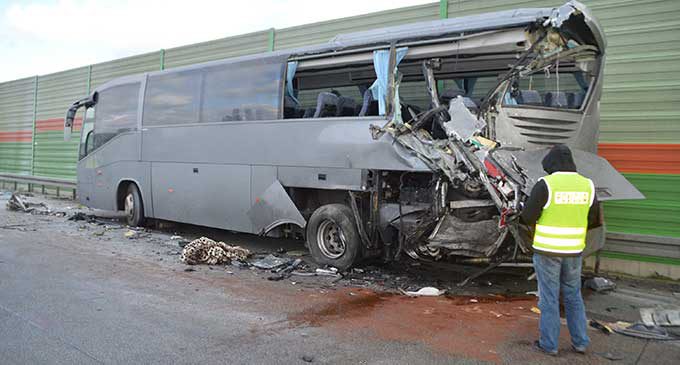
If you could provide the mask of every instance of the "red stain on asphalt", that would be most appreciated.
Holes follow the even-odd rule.
[[[378,293],[363,289],[343,289],[321,296],[313,293],[308,299],[318,303],[306,310],[289,316],[289,321],[294,325],[307,325],[324,327],[336,332],[352,335],[356,335],[357,331],[366,330],[380,339],[421,343],[437,351],[487,361],[500,362],[501,346],[516,340],[530,340],[536,336],[538,316],[530,312],[530,308],[536,305],[536,299],[532,297],[485,296],[481,297],[426,297],[412,298],[400,295]]]

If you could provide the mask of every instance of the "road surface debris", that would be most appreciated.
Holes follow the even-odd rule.
[[[441,290],[433,287],[424,287],[416,291],[405,291],[400,289],[401,293],[403,294],[411,297],[426,296],[439,296],[443,295],[446,291],[445,290]]]
[[[202,264],[213,265],[230,263],[232,259],[239,260],[245,260],[250,255],[250,251],[239,246],[230,246],[221,241],[217,242],[206,237],[202,237],[191,242],[184,247],[180,258],[183,263],[191,265]]]
[[[602,277],[595,277],[585,281],[585,287],[589,288],[597,292],[605,292],[613,290],[616,288],[616,284],[612,281],[606,278]]]
[[[282,266],[289,264],[293,259],[274,256],[273,254],[269,254],[264,257],[255,261],[251,262],[252,266],[260,269],[267,270],[275,269]]]
[[[660,326],[669,327],[680,326],[680,308],[677,307],[673,308],[640,308],[640,315],[643,323],[647,326]]]

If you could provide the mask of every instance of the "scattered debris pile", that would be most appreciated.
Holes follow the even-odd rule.
[[[73,221],[85,221],[88,223],[97,223],[97,217],[93,215],[86,214],[83,212],[76,212],[66,220]]]
[[[23,195],[16,193],[12,193],[6,204],[6,208],[11,211],[15,211],[33,214],[36,215],[51,215],[55,216],[62,217],[66,216],[66,213],[62,211],[54,211],[48,206],[42,202],[35,202],[28,200],[29,196]]]
[[[21,211],[25,212],[29,211],[28,208],[27,203],[24,202],[20,195],[13,193],[9,199],[6,205],[7,209],[11,211]]]
[[[634,337],[650,340],[678,340],[679,338],[671,334],[669,334],[667,330],[659,326],[653,325],[649,326],[642,323],[629,323],[620,321],[609,325],[615,332],[624,335]]]
[[[239,246],[230,246],[221,241],[217,242],[206,237],[202,237],[191,242],[184,247],[181,256],[181,261],[189,265],[205,264],[210,265],[223,264],[227,264],[234,260],[245,261],[250,254],[250,251]]]
[[[585,281],[585,287],[589,288],[597,292],[606,292],[614,290],[616,288],[616,284],[612,281],[603,277],[595,277]]]
[[[424,287],[416,291],[406,291],[400,288],[400,292],[404,295],[411,297],[428,296],[439,296],[443,295],[446,291],[447,290],[442,290],[432,287]]]
[[[666,308],[640,308],[640,315],[643,323],[647,326],[656,326],[673,327],[680,326],[680,307],[670,307]]]
[[[261,259],[256,260],[251,263],[254,267],[265,270],[273,270],[282,266],[287,265],[293,260],[289,258],[279,257],[273,255],[273,254],[269,254]]]

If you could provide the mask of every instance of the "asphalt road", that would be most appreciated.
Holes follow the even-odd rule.
[[[671,343],[649,342],[617,335],[607,336],[591,330],[593,345],[590,354],[583,356],[568,351],[568,337],[563,335],[559,359],[531,352],[529,344],[536,336],[537,315],[530,311],[535,299],[494,296],[437,298],[413,298],[350,287],[335,288],[326,283],[269,282],[256,272],[225,267],[200,267],[188,272],[168,243],[124,239],[122,227],[109,227],[102,236],[92,227],[60,217],[32,215],[2,210],[0,214],[0,364],[87,364],[150,363],[293,364],[300,363],[343,364],[602,363],[610,362],[595,353],[612,352],[625,357],[620,363],[673,363],[680,359],[680,346]],[[252,239],[256,247],[263,242],[252,236],[244,236]],[[620,307],[625,298],[613,297]],[[606,299],[593,306],[605,306]]]

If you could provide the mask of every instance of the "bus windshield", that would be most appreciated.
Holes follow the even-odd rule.
[[[572,71],[562,72],[554,68],[545,68],[544,70],[527,75],[521,76],[514,80],[510,85],[508,92],[505,94],[503,102],[505,106],[535,106],[564,109],[580,109],[584,101],[587,94],[592,76],[582,71]]]

